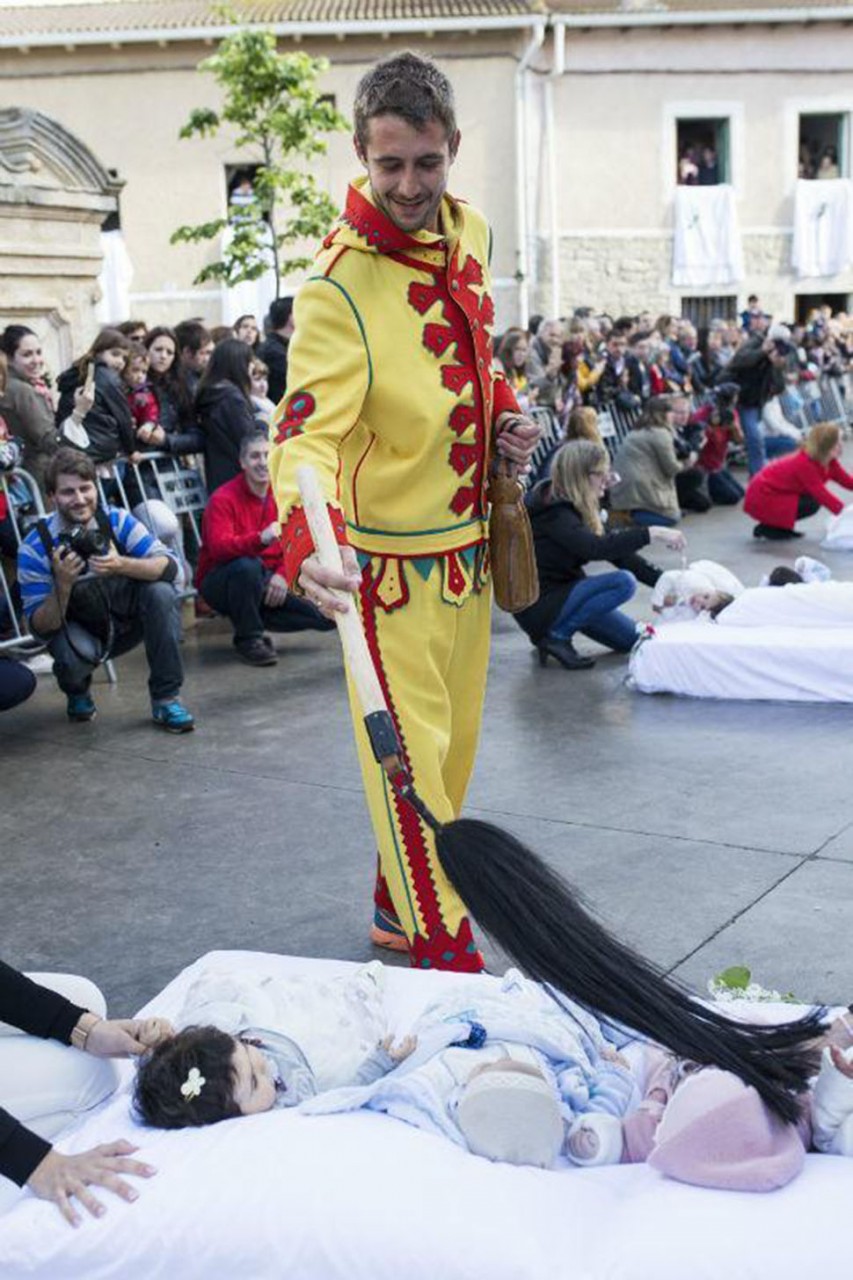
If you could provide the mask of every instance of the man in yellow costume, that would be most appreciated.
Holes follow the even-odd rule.
[[[350,186],[343,212],[318,254],[312,275],[297,296],[286,395],[273,420],[270,470],[280,512],[287,578],[329,616],[349,604],[332,594],[333,586],[356,593],[369,647],[418,792],[441,822],[459,816],[473,765],[479,733],[489,654],[490,600],[486,486],[493,447],[517,466],[526,464],[539,436],[538,427],[521,417],[512,392],[492,368],[493,303],[489,291],[490,229],[480,212],[446,194],[449,171],[459,145],[451,84],[432,62],[408,52],[379,62],[360,82],[355,101],[355,148],[368,174]],[[391,789],[371,750],[357,702],[349,688],[359,755],[379,856],[372,941],[408,951],[414,966],[477,972],[484,966],[462,904],[440,870],[431,832]],[[315,466],[344,557],[345,575],[330,574],[316,560],[296,484],[297,466]]]

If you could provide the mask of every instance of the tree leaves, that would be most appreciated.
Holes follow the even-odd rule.
[[[216,52],[201,63],[199,69],[213,75],[222,90],[223,102],[219,113],[209,108],[195,108],[180,131],[180,138],[210,138],[226,125],[236,129],[235,148],[252,152],[246,163],[255,168],[252,197],[229,216],[176,229],[170,243],[198,243],[218,237],[229,224],[234,232],[220,262],[209,264],[195,277],[195,284],[216,279],[229,286],[262,276],[272,257],[278,293],[282,274],[307,266],[310,259],[282,256],[282,250],[300,240],[320,238],[328,229],[337,211],[329,196],[319,188],[308,166],[312,159],[327,152],[325,134],[349,129],[348,122],[319,94],[317,80],[329,68],[326,59],[313,58],[304,52],[278,53],[275,34],[260,28],[241,27],[222,40]],[[237,14],[225,8],[222,20],[238,22]]]

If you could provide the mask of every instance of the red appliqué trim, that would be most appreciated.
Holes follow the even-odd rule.
[[[288,398],[283,407],[280,418],[275,426],[277,427],[274,443],[280,444],[304,431],[307,419],[314,413],[316,406],[316,401],[310,393],[303,391],[296,391]]]
[[[429,242],[414,239],[401,230],[366,198],[355,186],[349,186],[345,206],[340,218],[368,244],[381,252],[400,251],[408,249],[419,250],[430,247]],[[442,239],[436,236],[436,247]]]
[[[421,821],[412,807],[394,792],[392,801],[402,839],[402,849],[421,916],[425,925],[428,939],[446,931],[435,883],[430,866],[430,854]],[[376,610],[373,601],[375,585],[370,564],[363,571],[361,588],[362,618],[369,651],[400,743],[402,758],[407,774],[411,776],[411,763],[385,670],[377,633]]]
[[[410,944],[410,960],[413,968],[450,970],[458,972],[479,973],[484,970],[484,960],[473,939],[470,923],[467,917],[462,920],[455,938],[445,927],[426,938],[416,934]]]
[[[292,584],[296,583],[303,561],[315,551],[314,545],[303,508],[299,505],[292,508],[289,516],[282,529],[281,538],[284,572],[287,582]],[[347,545],[346,526],[342,512],[337,508],[329,505],[328,510],[337,542],[341,545]]]

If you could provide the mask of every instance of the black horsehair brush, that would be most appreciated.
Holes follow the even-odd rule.
[[[372,749],[396,793],[407,802],[434,834],[438,857],[450,882],[477,923],[530,978],[548,984],[595,1012],[620,1023],[685,1059],[730,1071],[755,1088],[768,1107],[783,1121],[796,1123],[801,1105],[796,1095],[804,1092],[816,1068],[815,1039],[823,1029],[824,1010],[816,1009],[798,1020],[767,1026],[735,1021],[695,1000],[688,990],[607,931],[581,903],[573,888],[520,840],[491,823],[467,818],[440,824],[415,790],[366,642],[357,609],[353,601],[347,611],[335,615],[347,665],[359,699]],[[341,556],[314,469],[305,465],[296,472],[305,513],[321,566],[341,572]]]

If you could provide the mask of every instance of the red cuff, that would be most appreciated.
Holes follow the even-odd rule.
[[[283,563],[285,580],[292,586],[296,585],[303,561],[315,551],[314,545],[303,508],[297,505],[292,509],[287,521],[282,530]],[[344,517],[339,508],[328,505],[327,507],[337,542],[342,546],[348,545]]]
[[[505,412],[522,413],[515,396],[507,381],[502,376],[494,379],[493,390],[493,422],[497,422],[500,415]]]

